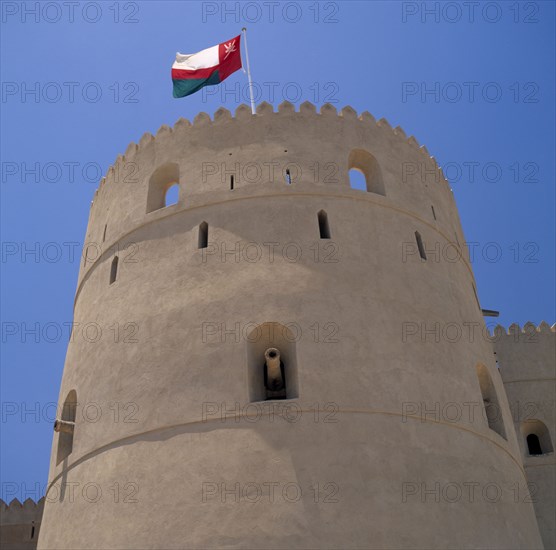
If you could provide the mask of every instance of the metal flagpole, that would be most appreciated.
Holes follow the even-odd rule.
[[[252,113],[254,116],[256,113],[255,104],[253,94],[253,85],[251,77],[250,67],[249,60],[247,44],[247,40],[246,33],[247,29],[243,26],[242,30],[244,38],[245,49],[247,68],[247,73],[249,85],[250,100]]]

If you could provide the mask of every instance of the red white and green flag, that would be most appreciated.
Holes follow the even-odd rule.
[[[219,84],[236,71],[242,68],[240,49],[240,34],[231,40],[193,54],[176,53],[176,60],[172,67],[173,97],[178,98],[184,97],[194,93],[205,86]]]

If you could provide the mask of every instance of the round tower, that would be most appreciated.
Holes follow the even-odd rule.
[[[506,397],[486,333],[452,191],[435,162],[414,138],[365,112],[302,104],[298,112],[287,102],[274,109],[263,102],[254,116],[244,104],[233,115],[221,107],[211,119],[205,112],[133,142],[103,178],[92,205],[75,301],[74,326],[65,364],[39,548],[181,549],[186,548],[542,548]],[[362,172],[367,190],[350,188],[350,169]],[[178,203],[166,206],[167,191],[176,183],[179,187]]]

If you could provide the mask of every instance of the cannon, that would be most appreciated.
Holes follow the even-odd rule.
[[[285,371],[284,363],[281,361],[279,349],[275,348],[268,348],[265,352],[265,363],[263,367],[264,371],[264,384],[266,392],[266,399],[287,399]]]

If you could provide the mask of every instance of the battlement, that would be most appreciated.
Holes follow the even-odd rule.
[[[45,497],[43,497],[37,502],[28,497],[22,504],[17,498],[12,500],[8,505],[0,498],[0,547],[7,550],[34,550],[36,547],[41,525],[45,501]]]
[[[233,114],[221,106],[211,118],[206,112],[198,113],[192,121],[181,118],[171,127],[163,124],[155,134],[145,133],[137,143],[131,143],[108,170],[95,193],[91,208],[86,242],[104,251],[141,227],[180,212],[188,213],[228,202],[238,207],[240,200],[259,198],[268,204],[271,199],[283,203],[294,196],[300,201],[313,197],[320,201],[338,199],[343,203],[357,201],[370,207],[383,208],[395,215],[419,221],[420,233],[431,248],[465,242],[453,194],[440,167],[424,146],[398,126],[393,128],[385,118],[377,120],[369,112],[357,113],[350,105],[339,110],[327,103],[318,108],[310,102],[301,103],[298,111],[290,102],[282,102],[275,111],[272,105],[263,101],[254,114],[246,104],[239,105]],[[168,190],[177,187],[177,202],[168,201]],[[364,177],[356,186],[352,181],[353,170]],[[80,280],[87,270],[82,268]],[[90,260],[84,267],[92,267]]]
[[[511,324],[507,329],[499,324],[495,326],[491,333],[492,338],[509,336],[514,340],[518,340],[520,335],[539,333],[556,333],[556,323],[551,326],[546,321],[541,321],[538,326],[530,322],[525,323],[523,327],[516,323]]]
[[[230,121],[247,122],[254,118],[277,117],[283,118],[302,115],[328,118],[337,117],[361,124],[386,137],[394,136],[400,143],[406,143],[414,149],[419,151],[424,160],[431,161],[438,172],[437,177],[431,179],[448,184],[441,168],[434,157],[430,155],[425,145],[420,145],[417,139],[413,136],[408,137],[400,126],[392,127],[386,118],[377,119],[366,110],[359,115],[351,106],[345,106],[339,112],[332,104],[326,103],[317,111],[317,107],[309,101],[302,103],[298,112],[292,103],[285,101],[278,106],[277,112],[272,105],[266,102],[262,102],[257,106],[255,116],[248,105],[242,104],[237,107],[233,116],[228,109],[221,107],[215,112],[212,119],[208,113],[202,111],[196,115],[192,122],[184,118],[180,118],[173,126],[161,125],[155,135],[147,131],[137,143],[133,142],[129,144],[124,154],[118,156],[100,182],[100,188],[108,181],[116,179],[123,166],[139,152],[156,142],[163,142],[174,134],[181,134],[191,129],[206,128],[212,125],[216,129],[223,123]]]
[[[531,380],[546,381],[554,379],[556,375],[554,361],[556,324],[550,326],[544,321],[537,326],[533,323],[529,322],[522,327],[515,323],[511,325],[507,330],[500,325],[496,326],[491,335],[494,349],[500,368],[500,373],[505,383],[520,380]]]
[[[30,521],[36,518],[39,520],[44,506],[45,497],[43,497],[36,502],[32,499],[28,498],[22,503],[16,498],[12,499],[8,505],[4,500],[0,499],[0,513],[1,517],[0,524],[4,525],[5,524],[22,523],[26,521]]]

